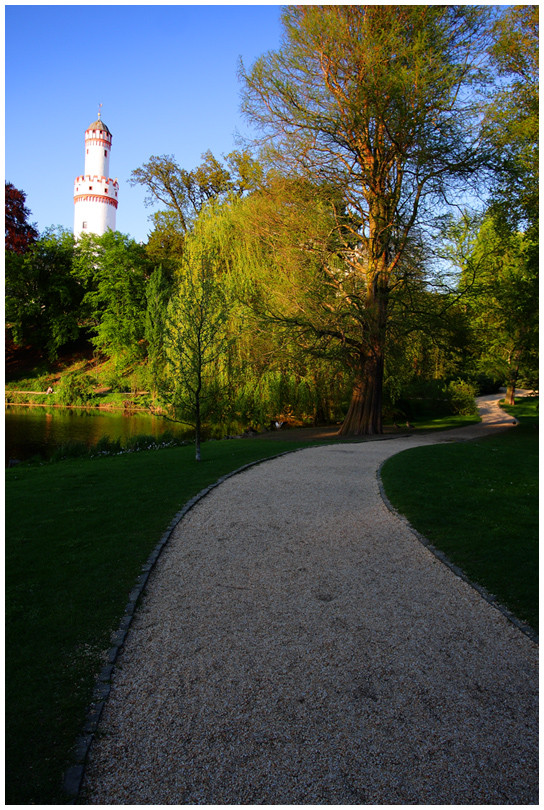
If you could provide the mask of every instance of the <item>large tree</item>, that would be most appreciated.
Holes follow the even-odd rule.
[[[284,38],[282,48],[260,58],[249,72],[241,68],[244,85],[244,108],[251,120],[262,127],[282,170],[340,190],[342,202],[338,236],[342,238],[344,270],[337,277],[339,306],[349,309],[350,331],[358,334],[351,347],[351,360],[356,373],[351,403],[341,432],[365,434],[381,433],[382,391],[389,297],[414,225],[435,206],[444,203],[456,180],[467,186],[478,163],[477,103],[475,91],[486,43],[487,20],[484,8],[471,6],[362,6],[288,6],[283,12]],[[316,334],[333,334],[330,327],[315,323]],[[338,342],[345,341],[345,331],[337,331]]]
[[[520,377],[527,386],[536,387],[538,378],[538,269],[534,259],[535,246],[530,234],[508,231],[501,220],[488,214],[481,222],[472,222],[466,217],[452,228],[462,279],[468,288],[464,301],[469,319],[472,337],[471,350],[476,369],[500,380],[507,386],[506,399],[509,404],[514,404],[515,390]]]
[[[491,144],[495,174],[493,201],[494,216],[513,228],[532,229],[534,239],[538,234],[539,188],[539,37],[538,6],[508,6],[494,24],[490,55],[501,79],[487,109],[484,130]]]
[[[5,309],[6,323],[10,326],[14,340],[20,342],[28,337],[28,325],[35,320],[36,313],[28,297],[28,288],[36,283],[32,273],[24,264],[24,256],[39,237],[37,230],[28,220],[31,211],[25,206],[26,194],[11,183],[5,182]]]
[[[114,359],[120,367],[136,358],[141,358],[145,352],[146,283],[153,270],[152,264],[146,253],[145,248],[126,235],[111,230],[100,236],[90,234],[81,237],[76,246],[73,267],[73,274],[85,292],[82,303],[82,317],[86,325],[94,335],[92,341],[96,348]]]
[[[33,241],[22,256],[6,251],[6,277],[5,281],[6,307],[6,321],[10,324],[14,341],[18,344],[28,343],[45,349],[51,358],[56,357],[59,349],[66,343],[78,337],[80,308],[83,292],[72,275],[74,244],[73,234],[69,231],[51,230],[45,232],[37,241]]]
[[[495,20],[490,56],[501,78],[486,111],[484,130],[490,144],[494,175],[493,192],[487,217],[479,231],[471,257],[478,255],[483,271],[480,275],[471,302],[478,333],[489,336],[484,348],[483,357],[503,364],[508,401],[513,403],[518,374],[529,384],[537,385],[539,233],[539,6],[508,6]]]
[[[208,150],[202,154],[203,162],[193,170],[188,170],[180,166],[173,155],[153,156],[142,166],[131,173],[130,185],[141,185],[147,190],[146,205],[160,205],[161,209],[152,215],[156,228],[163,236],[166,232],[181,234],[187,233],[205,204],[212,200],[219,200],[230,195],[241,196],[249,190],[255,188],[261,178],[261,169],[259,163],[246,151],[233,151],[226,156],[224,164],[220,161]]]
[[[163,377],[166,364],[165,339],[167,311],[169,302],[172,296],[174,288],[174,281],[171,275],[165,272],[162,265],[154,270],[146,285],[146,309],[144,327],[145,340],[147,345],[147,367],[149,384],[151,388],[153,397],[157,397]]]

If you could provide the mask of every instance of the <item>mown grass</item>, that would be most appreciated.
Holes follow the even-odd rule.
[[[77,459],[41,466],[19,467],[6,471],[6,802],[10,804],[63,803],[61,780],[70,750],[83,724],[94,681],[140,569],[170,521],[187,500],[221,476],[249,462],[309,444],[258,440],[210,442],[203,445],[203,462],[196,464],[192,446],[91,459]]]
[[[479,423],[481,421],[479,415],[468,415],[453,414],[437,417],[431,417],[416,419],[412,423],[417,430],[428,431],[443,430],[457,428]]]
[[[409,450],[390,458],[382,467],[382,479],[388,499],[433,545],[442,551],[473,581],[482,585],[515,615],[536,630],[538,626],[538,399],[519,399],[515,406],[505,408],[519,419],[520,425],[494,436],[473,442],[449,444]]]
[[[124,610],[130,592],[143,564],[174,515],[191,497],[223,475],[247,463],[301,447],[311,446],[313,442],[292,440],[287,432],[285,438],[208,442],[203,445],[203,462],[195,463],[193,445],[97,458],[76,458],[52,464],[17,467],[6,471],[6,800],[8,804],[63,803],[62,777],[72,745],[82,728],[96,676]],[[446,425],[433,422],[420,427],[455,427],[467,421],[458,417]],[[506,447],[502,465],[509,464],[510,455]],[[458,463],[465,469],[462,455]]]

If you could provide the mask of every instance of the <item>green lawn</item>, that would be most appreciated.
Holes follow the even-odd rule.
[[[477,424],[481,421],[479,415],[464,415],[455,414],[438,417],[431,417],[414,419],[413,423],[415,428],[422,431],[434,431],[451,429],[468,426],[472,424]]]
[[[382,468],[382,479],[388,499],[412,524],[472,580],[482,585],[515,615],[536,630],[538,626],[538,399],[524,399],[505,409],[520,419],[520,425],[494,436],[473,442],[450,444],[408,450],[389,459]]]
[[[6,800],[7,804],[62,803],[61,780],[69,751],[81,730],[103,654],[111,646],[110,635],[117,629],[131,590],[145,562],[175,514],[191,497],[226,473],[252,461],[308,444],[257,440],[209,442],[203,445],[203,462],[196,464],[192,446],[93,459],[72,460],[41,466],[18,467],[6,471]]]
[[[209,442],[203,444],[203,462],[195,463],[193,446],[95,458],[77,459],[39,466],[20,466],[6,471],[6,804],[64,803],[61,784],[69,752],[83,725],[95,681],[127,603],[128,596],[148,556],[174,516],[190,498],[223,475],[247,463],[313,444],[286,438]],[[496,439],[500,444],[489,452],[495,472],[508,483],[509,503],[505,525],[507,539],[528,510],[531,525],[529,546],[531,563],[521,562],[523,580],[535,580],[533,564],[536,545],[533,539],[536,466],[532,449],[536,447],[534,421],[526,428],[518,428]],[[450,479],[462,479],[468,453],[486,442],[475,445],[446,445],[443,449],[449,451]],[[519,542],[514,547],[514,562],[527,552]],[[408,465],[410,481],[415,480],[412,461]],[[453,511],[448,489],[446,514]]]

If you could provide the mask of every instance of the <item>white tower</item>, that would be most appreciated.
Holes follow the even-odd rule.
[[[116,211],[118,204],[118,181],[109,177],[109,164],[112,140],[112,136],[108,128],[103,122],[99,110],[98,119],[85,130],[85,172],[83,176],[76,177],[74,185],[74,235],[76,239],[83,233],[103,234],[109,229],[116,230]]]

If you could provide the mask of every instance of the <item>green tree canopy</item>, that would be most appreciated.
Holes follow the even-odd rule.
[[[538,64],[539,48],[539,37],[538,6],[508,6],[496,21],[493,30],[494,37],[490,53],[501,79],[488,107],[485,123],[485,131],[493,150],[495,175],[494,192],[494,212],[511,226],[532,227],[536,235],[538,228],[539,190],[539,68]]]
[[[78,240],[74,258],[73,274],[83,286],[85,293],[82,304],[83,315],[89,328],[94,335],[93,342],[97,349],[114,358],[121,364],[144,355],[146,299],[146,282],[153,269],[144,247],[129,237],[118,232],[107,231],[103,236],[85,235]]]
[[[51,229],[30,244],[23,255],[7,254],[5,287],[6,301],[6,321],[11,325],[14,342],[21,344],[25,342],[45,349],[50,358],[56,357],[59,349],[66,343],[78,336],[82,291],[71,274],[74,249],[74,240],[71,232]]]
[[[148,193],[146,204],[162,206],[157,223],[164,229],[165,224],[183,234],[187,232],[205,204],[211,200],[220,200],[232,195],[239,196],[256,187],[260,180],[262,171],[258,162],[246,151],[234,151],[227,155],[223,165],[209,150],[202,154],[203,162],[192,171],[182,168],[173,155],[153,156],[141,167],[133,171],[131,177],[131,185],[143,185]]]
[[[486,46],[487,16],[483,7],[457,6],[297,6],[283,10],[284,40],[281,50],[262,56],[249,72],[241,68],[244,85],[244,110],[263,130],[273,147],[272,155],[282,170],[311,179],[314,183],[336,188],[342,202],[338,214],[337,237],[342,243],[343,272],[337,271],[337,282],[345,291],[332,303],[331,322],[350,319],[357,336],[351,348],[352,363],[357,369],[352,402],[342,430],[347,433],[381,433],[382,387],[390,289],[415,224],[460,181],[465,187],[480,164],[477,85],[482,76],[482,61]]]
[[[532,257],[534,246],[528,234],[505,231],[489,214],[477,228],[471,227],[464,252],[463,275],[469,275],[474,279],[466,299],[474,338],[473,351],[479,368],[500,376],[507,387],[507,399],[513,403],[515,389],[520,376],[526,385],[536,386],[538,377],[538,272]]]
[[[174,279],[159,266],[152,273],[146,285],[146,308],[144,326],[144,334],[147,347],[147,360],[149,375],[149,379],[153,394],[157,394],[161,386],[166,365],[165,341],[168,306],[173,294],[174,286]]]
[[[215,233],[209,228],[210,218],[202,213],[187,241],[175,291],[169,305],[165,333],[165,344],[167,364],[167,379],[166,384],[175,418],[195,427],[195,460],[200,461],[202,423],[214,413],[217,418],[221,413],[221,392],[219,368],[224,361],[232,338],[227,327],[230,309],[227,290],[224,282],[225,270]]]

